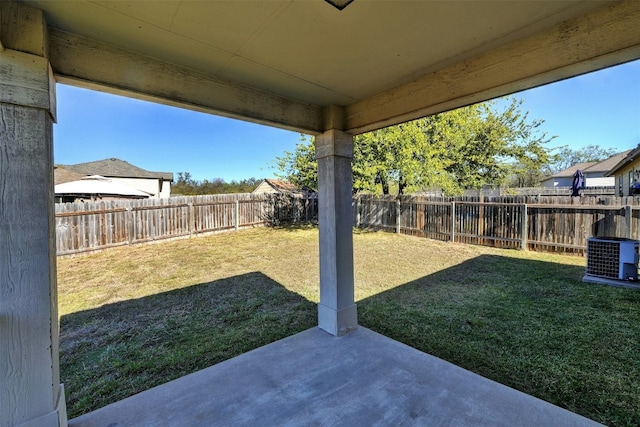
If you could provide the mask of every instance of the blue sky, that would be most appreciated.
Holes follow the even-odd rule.
[[[56,164],[72,164],[116,157],[148,170],[170,172],[189,171],[196,180],[222,178],[228,182],[252,177],[265,178],[274,176],[273,160],[287,150],[292,151],[301,136],[297,133],[230,119],[57,84],[58,121],[54,128],[54,155]],[[633,148],[640,143],[640,60],[515,94],[524,100],[522,110],[529,111],[530,119],[544,119],[543,131],[558,136],[548,146],[568,146],[575,149],[593,144],[622,151]]]

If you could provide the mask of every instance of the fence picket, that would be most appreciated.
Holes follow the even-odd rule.
[[[99,250],[120,245],[148,242],[155,240],[184,237],[205,233],[259,226],[279,222],[299,221],[307,218],[314,221],[317,217],[317,198],[302,199],[300,195],[291,196],[240,194],[225,195],[193,196],[186,197],[180,196],[168,199],[122,200],[59,204],[55,208],[56,234],[56,244],[58,256]]]
[[[607,195],[603,196],[564,197],[552,196],[512,196],[486,197],[482,204],[477,197],[451,198],[401,197],[401,232],[405,234],[421,235],[430,238],[509,248],[527,248],[531,250],[584,254],[588,237],[596,235],[601,236],[640,238],[640,203],[638,198],[621,198]],[[356,208],[354,225],[361,227],[383,229],[396,231],[397,223],[394,215],[384,215],[393,199],[365,195],[356,197],[354,204]]]
[[[588,237],[595,236],[626,237],[640,240],[640,199],[631,197],[599,196],[568,197],[562,196],[510,196],[484,197],[482,202],[478,197],[454,198],[431,198],[422,196],[380,197],[358,194],[353,201],[353,222],[356,227],[372,228],[441,240],[494,246],[499,247],[584,254]],[[271,195],[231,194],[233,195],[183,196],[162,199],[58,204],[55,208],[56,232],[56,245],[59,256],[96,250],[123,245],[273,224],[317,220],[318,198],[305,198],[298,195]]]

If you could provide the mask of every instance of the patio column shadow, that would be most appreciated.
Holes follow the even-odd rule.
[[[134,299],[109,304],[93,309],[65,315],[61,319],[60,349],[62,373],[62,380],[65,384],[70,418],[82,414],[75,408],[88,408],[92,410],[152,387],[210,366],[253,349],[292,335],[316,325],[316,304],[289,290],[260,272],[259,271]],[[118,384],[109,386],[107,394],[104,389],[107,383]]]

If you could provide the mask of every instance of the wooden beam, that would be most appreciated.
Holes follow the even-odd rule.
[[[346,107],[345,130],[353,134],[361,133],[490,99],[640,58],[640,1],[630,0],[618,2],[577,18],[566,21],[547,30],[425,76],[381,94]]]
[[[46,32],[46,21],[41,10],[35,8],[24,4],[13,1],[0,1],[0,36],[1,44],[4,48],[46,57],[47,53]]]
[[[58,326],[56,275],[55,225],[53,215],[53,186],[52,121],[46,110],[4,103],[0,103],[0,171],[4,187],[14,191],[0,191],[0,214],[3,219],[0,228],[0,403],[3,409],[0,413],[0,426],[19,425],[32,421],[34,425],[58,425],[55,407],[59,397]]]
[[[321,107],[287,99],[186,68],[165,62],[87,38],[50,28],[50,59],[56,78],[60,82],[194,110],[317,135],[323,131],[323,111]]]
[[[344,127],[344,108],[336,105],[329,105],[324,108],[324,130],[329,130],[333,129],[342,130]]]
[[[55,122],[56,119],[55,86],[55,81],[48,62],[46,58],[39,56],[8,49],[0,51],[0,103],[4,103],[43,109],[48,110]]]
[[[55,117],[55,83],[46,55],[48,46],[45,20],[41,10],[12,2],[0,2],[0,36],[3,46],[0,56],[0,186],[11,191],[0,191],[0,315],[0,425],[49,426],[67,426],[64,390],[59,379],[59,333],[56,273],[55,225],[53,203],[53,161],[52,124]]]

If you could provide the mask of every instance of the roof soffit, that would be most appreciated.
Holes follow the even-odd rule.
[[[574,56],[577,64],[613,52],[615,49],[628,49],[614,59],[596,59],[594,63],[569,70],[562,68],[572,64],[559,62],[548,69],[535,69],[528,75],[519,72],[510,77],[512,81],[496,81],[475,84],[479,69],[468,62],[527,36],[552,29],[563,21],[592,12],[605,5],[631,17],[626,20],[638,25],[640,1],[527,1],[527,2],[376,2],[359,0],[340,12],[324,1],[275,0],[262,2],[190,2],[190,1],[166,1],[166,2],[65,1],[66,2],[26,1],[44,10],[50,27],[98,41],[209,76],[214,85],[217,78],[255,89],[271,96],[320,107],[337,104],[347,107],[346,130],[357,133],[508,93],[640,57],[640,42],[628,31],[618,38],[618,45],[583,54],[588,38],[575,37],[575,33],[591,32],[591,26],[567,27],[567,32],[552,30],[558,48],[566,37],[572,50],[564,54],[563,60]],[[269,117],[246,116],[241,108],[227,115],[317,133],[316,117],[288,124]],[[429,105],[412,105],[399,112],[398,102],[416,90],[417,81],[422,100],[436,89],[443,98]],[[529,52],[510,51],[512,55],[525,57],[521,66],[545,56],[543,52],[526,59]],[[317,110],[295,104],[301,115],[317,116]],[[221,114],[214,106],[193,104],[199,110]],[[492,67],[493,74],[501,74],[500,65],[477,62],[480,67]],[[464,94],[455,85],[467,84]],[[548,75],[555,66],[564,71]],[[620,38],[628,37],[628,44],[619,43]],[[121,87],[124,94],[135,88]],[[89,75],[79,77],[91,83]],[[598,33],[597,40],[607,40]],[[446,67],[456,67],[451,74]],[[427,76],[437,77],[425,82]]]
[[[628,154],[613,167],[611,169],[605,176],[613,176],[621,170],[627,167],[637,160],[640,153],[640,143],[636,148],[628,152]]]
[[[357,1],[341,12],[322,1],[212,2],[187,2],[179,1],[145,2],[77,1],[59,2],[31,1],[45,10],[49,24],[57,28],[175,64],[303,101],[320,105],[334,104],[343,105],[367,98],[407,82],[424,73],[483,52],[548,27],[576,13],[602,6],[602,2],[557,1],[553,2],[383,2]]]

